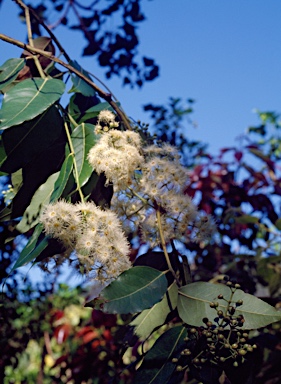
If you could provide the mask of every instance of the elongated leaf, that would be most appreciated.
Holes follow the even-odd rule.
[[[62,95],[66,86],[61,80],[53,79],[48,79],[34,78],[32,79],[27,79],[19,83],[12,88],[5,94],[0,112],[0,129],[5,129],[17,125],[34,118],[39,115],[58,100]]]
[[[62,118],[56,107],[53,106],[46,110],[39,116],[30,121],[24,123],[18,126],[12,127],[4,131],[2,136],[6,153],[6,157],[3,162],[1,168],[4,172],[12,173],[21,168],[32,161],[36,155],[40,154],[55,142],[61,134],[63,125],[62,122]]]
[[[87,159],[88,154],[90,149],[95,145],[96,140],[96,136],[94,132],[95,125],[82,123],[75,128],[71,136],[73,144],[75,156],[75,160],[77,164],[77,167],[79,176],[79,180],[80,186],[83,186],[89,179],[93,171],[93,169],[90,165]]]
[[[243,215],[239,217],[234,218],[236,223],[245,224],[255,224],[259,222],[259,218],[254,216],[248,215]]]
[[[64,190],[69,179],[71,172],[73,168],[73,158],[72,154],[69,154],[66,158],[62,166],[59,176],[56,181],[54,185],[54,189],[51,196],[50,200],[51,202],[55,201],[60,198],[60,197]]]
[[[172,362],[172,357],[178,357],[179,352],[182,348],[186,334],[186,329],[181,326],[177,326],[170,329],[159,337],[153,346],[146,355],[142,364],[138,370],[133,381],[134,384],[163,384],[168,383],[169,379],[175,370],[176,364]]]
[[[5,89],[3,88],[7,87],[12,81],[14,81],[20,71],[24,66],[26,61],[22,58],[14,58],[6,61],[0,68],[0,91]]]
[[[217,313],[216,309],[210,308],[210,303],[215,301],[219,303],[218,310],[222,310],[225,314],[227,307],[227,301],[217,299],[218,295],[221,293],[226,300],[230,300],[231,294],[231,290],[227,286],[220,284],[215,284],[203,282],[197,282],[184,286],[179,289],[178,306],[179,315],[183,321],[190,325],[197,326],[203,325],[202,319],[205,318],[212,320],[217,317]],[[243,329],[257,329],[265,326],[271,323],[281,320],[281,313],[279,312],[273,307],[252,295],[246,293],[239,289],[234,292],[232,300],[235,304],[238,300],[243,300],[243,305],[236,307],[235,316],[242,315],[244,316],[245,322],[243,325]]]
[[[72,74],[71,78],[73,85],[71,89],[70,88],[69,93],[74,92],[79,92],[86,96],[94,96],[96,92],[95,91],[93,87],[92,87],[83,80],[81,79],[77,76]],[[76,61],[70,61],[69,64],[79,71],[89,79],[91,80],[91,78],[88,73],[88,72],[83,69]]]
[[[129,324],[135,327],[134,331],[140,338],[145,339],[152,333],[154,329],[164,324],[165,321],[168,315],[172,310],[176,308],[178,295],[178,289],[175,281],[168,289],[165,295],[161,301],[155,304],[152,308],[143,311]]]
[[[134,267],[122,273],[119,277],[103,290],[101,294],[103,299],[106,301],[103,306],[103,311],[110,313],[118,313],[122,314],[139,312],[143,310],[151,307],[157,302],[161,300],[167,289],[167,280],[165,276],[165,272],[161,272],[149,267]]]
[[[14,265],[11,271],[12,272],[17,268],[22,266],[28,263],[38,256],[38,254],[47,246],[48,242],[46,238],[45,238],[39,243],[40,247],[37,247],[38,241],[38,239],[41,234],[43,229],[43,225],[41,223],[36,226],[36,227],[33,233],[28,242],[20,254],[18,259]]]
[[[16,226],[17,230],[23,233],[27,231],[31,228],[35,226],[39,221],[41,212],[44,206],[50,202],[50,199],[53,192],[55,183],[59,175],[59,172],[56,172],[49,177],[45,183],[41,185],[35,193],[29,205],[25,211],[20,223]]]

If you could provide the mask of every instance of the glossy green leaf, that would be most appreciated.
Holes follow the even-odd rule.
[[[40,218],[40,215],[44,206],[50,202],[51,196],[54,190],[55,183],[59,176],[59,172],[56,172],[49,177],[46,182],[39,187],[33,196],[29,206],[27,207],[19,224],[16,226],[17,230],[23,233],[27,231],[38,223]]]
[[[73,74],[71,74],[71,78],[73,85],[71,89],[70,88],[69,93],[75,92],[79,92],[86,96],[94,96],[96,92],[95,92],[94,88],[87,84],[84,80]],[[87,71],[86,71],[75,61],[70,61],[69,64],[79,71],[89,79],[91,80],[91,79]]]
[[[58,177],[54,185],[54,189],[51,196],[50,201],[52,202],[58,200],[61,196],[65,188],[68,181],[73,168],[73,155],[69,154],[66,158],[62,166]]]
[[[77,166],[79,176],[79,180],[80,186],[83,186],[89,179],[93,171],[93,169],[90,165],[87,159],[88,154],[90,149],[95,145],[96,141],[96,136],[94,132],[95,125],[82,123],[75,128],[71,136],[72,141],[75,155],[75,159]]]
[[[181,326],[177,326],[170,329],[159,337],[153,346],[146,355],[140,367],[137,371],[136,375],[133,381],[133,384],[166,384],[176,368],[176,364],[172,362],[172,357],[179,357],[179,352],[183,349],[184,339],[186,336],[186,328]]]
[[[60,135],[62,131],[63,123],[62,118],[56,107],[53,106],[45,111],[39,116],[18,126],[12,127],[4,131],[2,135],[6,155],[0,169],[8,173],[12,173],[23,167],[30,162],[39,154],[54,143]]]
[[[4,90],[7,86],[15,80],[18,74],[23,68],[25,64],[25,60],[22,58],[14,58],[6,61],[0,68],[0,91]]]
[[[103,311],[109,313],[118,313],[122,314],[139,312],[143,310],[151,307],[157,302],[161,300],[167,289],[167,280],[164,273],[149,267],[134,267],[124,272],[108,286],[102,291],[101,295],[105,302],[103,306]]]
[[[33,260],[39,255],[42,250],[46,248],[48,244],[47,238],[43,238],[38,245],[38,240],[43,230],[43,226],[40,222],[35,228],[33,233],[28,242],[20,254],[19,257],[13,267],[11,271],[12,272],[17,268],[22,266],[28,263]]]
[[[63,94],[65,87],[63,81],[55,79],[48,79],[35,78],[31,79],[27,79],[17,84],[6,93],[3,99],[2,107],[0,111],[0,129],[5,129],[17,125],[34,118],[39,115],[58,100]]]
[[[165,295],[161,301],[155,304],[152,308],[143,311],[129,324],[135,327],[134,333],[144,340],[153,332],[153,330],[162,325],[163,325],[168,315],[172,310],[176,308],[178,296],[178,289],[175,281],[168,289]]]
[[[190,325],[197,326],[203,325],[202,318],[207,318],[212,321],[217,317],[217,313],[216,309],[210,308],[210,303],[215,301],[219,303],[218,310],[222,310],[225,314],[227,307],[227,302],[231,296],[231,292],[230,288],[222,284],[215,284],[204,282],[197,282],[184,286],[179,289],[178,306],[179,315],[184,322]],[[232,300],[233,304],[239,300],[243,300],[243,305],[236,307],[235,316],[242,315],[244,316],[245,322],[243,325],[243,329],[257,329],[265,326],[271,323],[281,320],[281,313],[265,302],[239,289],[234,292]],[[220,293],[227,301],[216,299]]]

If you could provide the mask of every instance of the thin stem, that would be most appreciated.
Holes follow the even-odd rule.
[[[107,101],[117,114],[127,130],[132,130],[130,123],[126,115],[118,106],[112,99],[112,95],[105,92],[100,88],[92,81],[78,70],[72,66],[68,64],[54,56],[49,52],[33,47],[28,44],[23,43],[20,41],[12,38],[3,34],[0,34],[0,39],[7,42],[17,46],[30,52],[34,54],[38,53],[43,56],[48,58],[53,61],[63,66],[83,80],[93,88],[98,94],[101,97],[106,101]]]
[[[161,214],[159,210],[157,209],[156,211],[158,227],[161,243],[164,254],[168,267],[170,271],[174,277],[178,285],[180,285],[179,279],[178,278],[171,264],[170,259],[168,254],[164,237],[163,232],[161,221]]]
[[[81,199],[81,202],[85,202],[83,193],[82,192],[79,181],[79,175],[76,161],[75,157],[75,153],[71,137],[67,123],[65,122],[64,124],[65,130],[67,137],[70,150],[71,153],[73,157],[73,162],[75,177],[76,182],[78,191]]]
[[[56,37],[50,29],[45,23],[36,13],[32,8],[29,8],[29,10],[32,14],[33,16],[38,22],[48,33],[52,39],[56,44],[59,49],[61,54],[65,57],[67,61],[70,61],[71,60],[69,55],[67,54],[65,50],[60,43]],[[24,10],[25,10],[25,7],[28,7],[20,0],[12,0],[17,4]]]
[[[28,38],[29,44],[30,46],[34,47],[32,32],[30,16],[29,7],[25,6],[24,5],[25,17],[27,29]],[[45,79],[46,77],[46,76],[43,70],[40,62],[36,54],[35,56],[34,54],[33,59],[34,61],[41,78]]]

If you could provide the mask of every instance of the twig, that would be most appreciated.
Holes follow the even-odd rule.
[[[15,45],[32,53],[36,55],[36,53],[48,58],[53,61],[68,69],[72,73],[76,74],[80,78],[92,87],[98,94],[102,98],[109,103],[112,108],[114,109],[117,114],[127,130],[132,130],[130,123],[127,116],[125,114],[112,99],[111,94],[106,93],[100,88],[91,80],[77,69],[54,56],[51,52],[48,52],[31,46],[20,41],[3,34],[0,34],[0,39],[9,43]]]

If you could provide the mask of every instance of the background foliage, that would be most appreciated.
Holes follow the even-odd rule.
[[[280,374],[280,322],[267,326],[261,322],[248,328],[262,328],[247,335],[248,345],[258,345],[246,362],[237,368],[221,360],[218,366],[200,361],[194,363],[188,373],[177,370],[172,358],[179,359],[184,347],[197,356],[198,349],[204,351],[201,334],[203,330],[176,307],[178,293],[171,277],[164,272],[167,268],[162,253],[150,251],[135,260],[134,276],[130,273],[102,292],[107,301],[104,311],[118,312],[123,315],[105,314],[96,309],[83,308],[83,291],[79,288],[71,290],[66,286],[56,287],[55,280],[47,282],[44,287],[33,287],[23,282],[19,274],[14,272],[6,283],[2,298],[1,315],[1,342],[4,349],[0,362],[2,382],[75,383],[140,382],[201,382],[207,383],[228,382],[276,383]],[[78,187],[73,175],[76,169],[82,193],[103,207],[110,205],[112,189],[104,186],[104,176],[98,177],[87,165],[86,154],[95,141],[92,129],[99,111],[111,106],[100,100],[103,95],[94,90],[75,73],[71,72],[72,94],[68,106],[57,108],[57,102],[64,92],[63,69],[40,56],[41,66],[52,78],[38,78],[38,68],[26,51],[20,58],[11,59],[0,67],[0,90],[7,95],[2,103],[0,118],[3,185],[11,182],[13,190],[8,189],[5,198],[7,206],[2,202],[1,261],[3,282],[13,261],[17,260],[13,269],[35,259],[41,261],[64,251],[60,243],[44,236],[38,220],[44,203],[71,195],[71,202],[79,201]],[[189,168],[190,180],[185,192],[194,198],[201,209],[214,216],[218,231],[208,246],[190,242],[181,245],[180,254],[183,264],[189,260],[191,269],[190,276],[194,282],[217,282],[220,276],[227,275],[247,293],[254,294],[275,307],[280,306],[280,168],[280,128],[279,115],[271,112],[259,112],[260,126],[251,127],[238,148],[223,148],[217,157],[209,154],[206,145],[188,140],[181,132],[184,125],[191,122],[193,102],[171,98],[166,106],[148,104],[144,107],[155,121],[151,128],[158,140],[167,141],[180,148],[184,164]],[[57,22],[82,32],[87,42],[83,55],[96,54],[101,66],[107,67],[107,76],[117,75],[122,76],[124,84],[141,85],[157,76],[158,68],[153,59],[143,58],[141,64],[135,62],[138,42],[135,32],[136,24],[144,19],[139,1],[112,1],[108,7],[99,9],[99,1],[86,8],[77,3],[54,1],[33,6],[34,11],[47,23],[48,7],[54,7],[58,14]],[[118,296],[121,304],[116,306],[116,295],[129,278],[138,282],[141,277],[141,282],[132,288],[131,303]],[[114,32],[103,29],[106,19],[116,13],[120,13],[121,31]],[[35,48],[54,53],[54,47],[49,38],[34,40]],[[31,20],[33,34],[41,36],[42,22],[34,16]],[[134,235],[131,259],[135,259],[142,241]],[[69,126],[74,158],[67,149],[68,138],[64,126],[66,120]],[[154,279],[162,286],[157,296],[148,293]],[[89,78],[94,78],[73,61],[67,60],[69,64]],[[71,10],[76,15],[79,24],[72,24]],[[179,325],[179,315],[190,327]],[[144,362],[135,375],[135,370],[144,355]],[[141,126],[142,134],[148,137],[147,127]],[[133,319],[129,313],[144,311]],[[28,244],[18,256],[23,242]],[[151,276],[147,274],[147,266],[152,267]],[[187,284],[181,293],[189,294]],[[96,308],[101,304],[95,301],[91,304]],[[143,302],[144,297],[149,300],[149,304]],[[168,287],[168,295],[162,297]],[[208,313],[215,313],[208,307]]]

